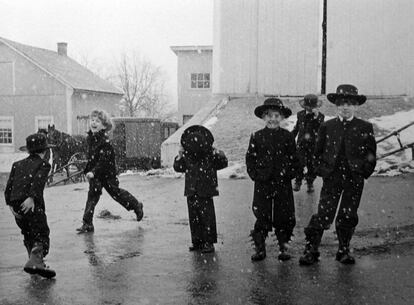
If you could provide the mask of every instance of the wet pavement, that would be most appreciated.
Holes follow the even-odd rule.
[[[48,219],[51,230],[51,247],[47,262],[58,273],[55,280],[47,280],[24,273],[22,267],[27,258],[20,233],[2,197],[0,201],[0,243],[1,247],[0,272],[0,304],[377,304],[414,304],[414,243],[413,222],[414,175],[399,177],[370,179],[367,183],[360,210],[360,223],[352,243],[357,261],[355,266],[344,266],[333,260],[337,244],[333,230],[328,231],[322,242],[321,262],[311,267],[298,266],[298,262],[303,246],[303,228],[316,206],[320,185],[318,181],[315,194],[307,194],[303,191],[295,195],[296,212],[298,223],[290,250],[295,259],[282,263],[277,260],[277,247],[274,235],[267,239],[268,257],[260,263],[251,263],[252,246],[248,236],[254,222],[251,206],[253,184],[248,180],[219,180],[221,194],[215,201],[219,238],[215,253],[202,255],[188,251],[190,237],[186,204],[183,194],[183,179],[131,176],[120,177],[121,187],[128,190],[144,202],[145,218],[137,224],[134,213],[126,211],[105,193],[97,207],[94,221],[96,233],[77,235],[74,229],[80,225],[88,184],[82,183],[48,188],[45,192]],[[99,212],[106,209],[121,219],[97,218]]]

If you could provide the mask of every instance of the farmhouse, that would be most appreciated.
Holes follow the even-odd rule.
[[[5,39],[0,37],[0,153],[13,153],[24,144],[26,136],[50,124],[54,124],[56,128],[69,134],[84,134],[87,129],[89,112],[95,108],[102,108],[106,110],[113,116],[119,116],[119,103],[122,97],[123,93],[106,81],[97,76],[74,60],[67,56],[67,43],[57,43],[57,52],[26,45]]]

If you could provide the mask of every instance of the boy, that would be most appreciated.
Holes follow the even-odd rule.
[[[315,149],[316,173],[323,178],[323,184],[320,195],[320,199],[317,213],[312,216],[308,225],[305,229],[306,243],[304,254],[298,262],[302,265],[311,265],[318,261],[319,255],[318,249],[324,230],[328,229],[333,221],[341,198],[335,224],[339,245],[336,256],[336,260],[343,264],[355,264],[355,259],[350,254],[349,249],[352,236],[358,221],[358,216],[357,212],[363,190],[364,182],[374,171],[376,163],[376,142],[374,136],[372,123],[353,117],[357,107],[366,101],[366,97],[358,94],[358,89],[352,85],[345,84],[338,86],[336,93],[327,94],[328,100],[337,106],[338,116],[323,123],[319,130]]]
[[[106,133],[113,127],[108,114],[102,110],[95,110],[91,112],[90,130],[87,137],[88,151],[88,161],[84,171],[85,175],[89,182],[89,187],[88,196],[83,217],[83,225],[77,229],[78,233],[94,232],[94,227],[92,222],[95,207],[99,200],[102,193],[102,188],[104,188],[112,198],[123,206],[127,210],[134,210],[138,221],[142,220],[143,216],[143,204],[139,201],[127,191],[119,188],[119,182],[116,176],[115,157],[114,149],[110,143]]]
[[[313,164],[314,162],[314,149],[318,130],[321,124],[324,120],[324,115],[318,111],[321,104],[321,102],[316,95],[309,94],[304,97],[304,99],[299,101],[300,105],[305,109],[298,112],[296,125],[292,131],[292,133],[295,139],[297,135],[297,151],[300,164],[300,168],[296,177],[293,189],[295,191],[299,191],[302,183],[303,178],[305,178],[307,183],[307,192],[310,193],[314,192],[314,188],[313,183],[316,177]],[[307,171],[304,176],[304,168],[306,165]]]
[[[280,250],[278,258],[282,261],[288,260],[292,257],[287,253],[287,244],[290,240],[296,223],[295,216],[294,201],[291,181],[295,176],[299,165],[296,153],[295,141],[292,133],[280,127],[282,120],[289,117],[292,113],[278,98],[267,98],[262,105],[257,107],[254,112],[257,117],[263,119],[266,127],[252,134],[246,156],[247,173],[254,182],[253,212],[256,218],[254,228],[251,233],[255,246],[255,253],[251,256],[252,261],[260,261],[266,257],[265,239],[274,226]]]
[[[28,151],[30,155],[26,158],[13,164],[5,190],[5,200],[15,217],[15,221],[24,237],[24,242],[29,258],[24,267],[24,271],[31,274],[37,274],[43,277],[50,278],[54,277],[56,274],[54,270],[48,268],[44,263],[44,257],[49,253],[49,229],[45,212],[45,205],[43,193],[47,179],[51,166],[43,159],[45,154],[46,150],[52,146],[47,144],[47,138],[42,134],[39,133],[30,135],[26,139],[26,145],[19,149],[23,151]]]
[[[183,133],[181,139],[181,147],[174,161],[174,170],[178,172],[185,172],[185,188],[184,195],[187,199],[192,246],[188,247],[190,251],[194,251],[201,250],[202,253],[207,253],[214,252],[214,244],[217,240],[216,218],[215,214],[213,197],[219,194],[218,190],[217,171],[228,166],[228,162],[224,152],[218,150],[213,147],[214,138],[210,131],[206,128],[200,125],[194,125],[186,129]]]

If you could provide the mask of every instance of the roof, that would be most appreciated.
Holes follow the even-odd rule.
[[[73,89],[109,93],[122,95],[123,93],[110,83],[96,75],[92,72],[69,57],[64,55],[58,55],[57,52],[49,50],[26,45],[9,40],[0,37],[0,43],[3,43],[10,48],[19,53],[35,64],[60,82],[73,88]]]
[[[195,45],[191,46],[172,46],[170,47],[172,51],[176,54],[179,52],[200,52],[198,53],[209,51],[213,51],[213,46],[208,45],[204,45],[198,46]]]

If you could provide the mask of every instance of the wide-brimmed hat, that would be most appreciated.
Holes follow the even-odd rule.
[[[255,108],[254,113],[257,117],[262,118],[263,114],[266,110],[271,109],[279,111],[281,115],[287,118],[292,114],[292,112],[289,108],[285,107],[280,99],[273,97],[272,98],[268,98],[264,101],[263,105],[261,105]]]
[[[200,153],[207,152],[211,151],[214,140],[214,138],[210,130],[203,126],[199,125],[194,125],[187,128],[183,133],[181,137],[181,144],[184,150],[191,153]]]
[[[347,98],[352,100],[358,103],[358,105],[362,105],[366,100],[366,96],[362,95],[358,95],[358,91],[357,87],[354,86],[349,84],[342,84],[337,87],[336,93],[331,93],[327,94],[327,98],[330,102],[336,104],[337,106],[337,99],[342,98]]]
[[[38,133],[30,135],[26,138],[26,145],[19,148],[20,151],[27,151],[30,153],[34,153],[41,152],[49,148],[55,147],[55,145],[48,144],[46,136],[42,133]]]
[[[315,108],[319,108],[322,104],[322,100],[319,100],[317,96],[313,94],[307,94],[309,95],[305,95],[303,99],[299,101],[299,103],[303,108],[308,107]]]

